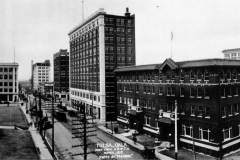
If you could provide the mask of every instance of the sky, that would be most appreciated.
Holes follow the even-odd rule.
[[[107,14],[118,15],[124,15],[128,6],[130,14],[135,14],[136,44],[136,65],[161,63],[167,58],[171,58],[175,61],[181,61],[198,59],[217,58],[223,58],[222,50],[227,49],[240,48],[240,0],[234,0],[229,1],[223,0],[133,0],[84,0],[84,9],[82,9],[82,0],[0,0],[0,62],[14,62],[14,47],[15,49],[15,62],[19,63],[19,80],[28,80],[31,76],[31,59],[34,63],[43,62],[48,59],[53,62],[53,54],[57,53],[60,49],[67,49],[69,52],[69,39],[68,35],[69,31],[80,23],[83,19],[82,12],[85,19],[102,7]],[[174,35],[171,41],[171,31]]]

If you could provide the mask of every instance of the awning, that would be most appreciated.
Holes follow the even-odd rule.
[[[162,117],[163,118],[159,118],[158,121],[162,123],[171,124],[172,123],[170,118],[166,118]]]

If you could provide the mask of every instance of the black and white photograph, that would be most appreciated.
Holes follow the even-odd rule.
[[[240,155],[240,6],[240,0],[148,0],[0,0],[0,160],[240,160]]]

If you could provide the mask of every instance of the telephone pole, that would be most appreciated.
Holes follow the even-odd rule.
[[[178,142],[177,135],[177,117],[178,119],[177,112],[177,100],[175,100],[175,160],[179,159],[178,158],[178,147],[177,144],[178,146],[177,140]]]

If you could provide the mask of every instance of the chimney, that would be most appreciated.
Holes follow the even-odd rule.
[[[128,7],[126,9],[125,17],[129,17],[130,15]]]

